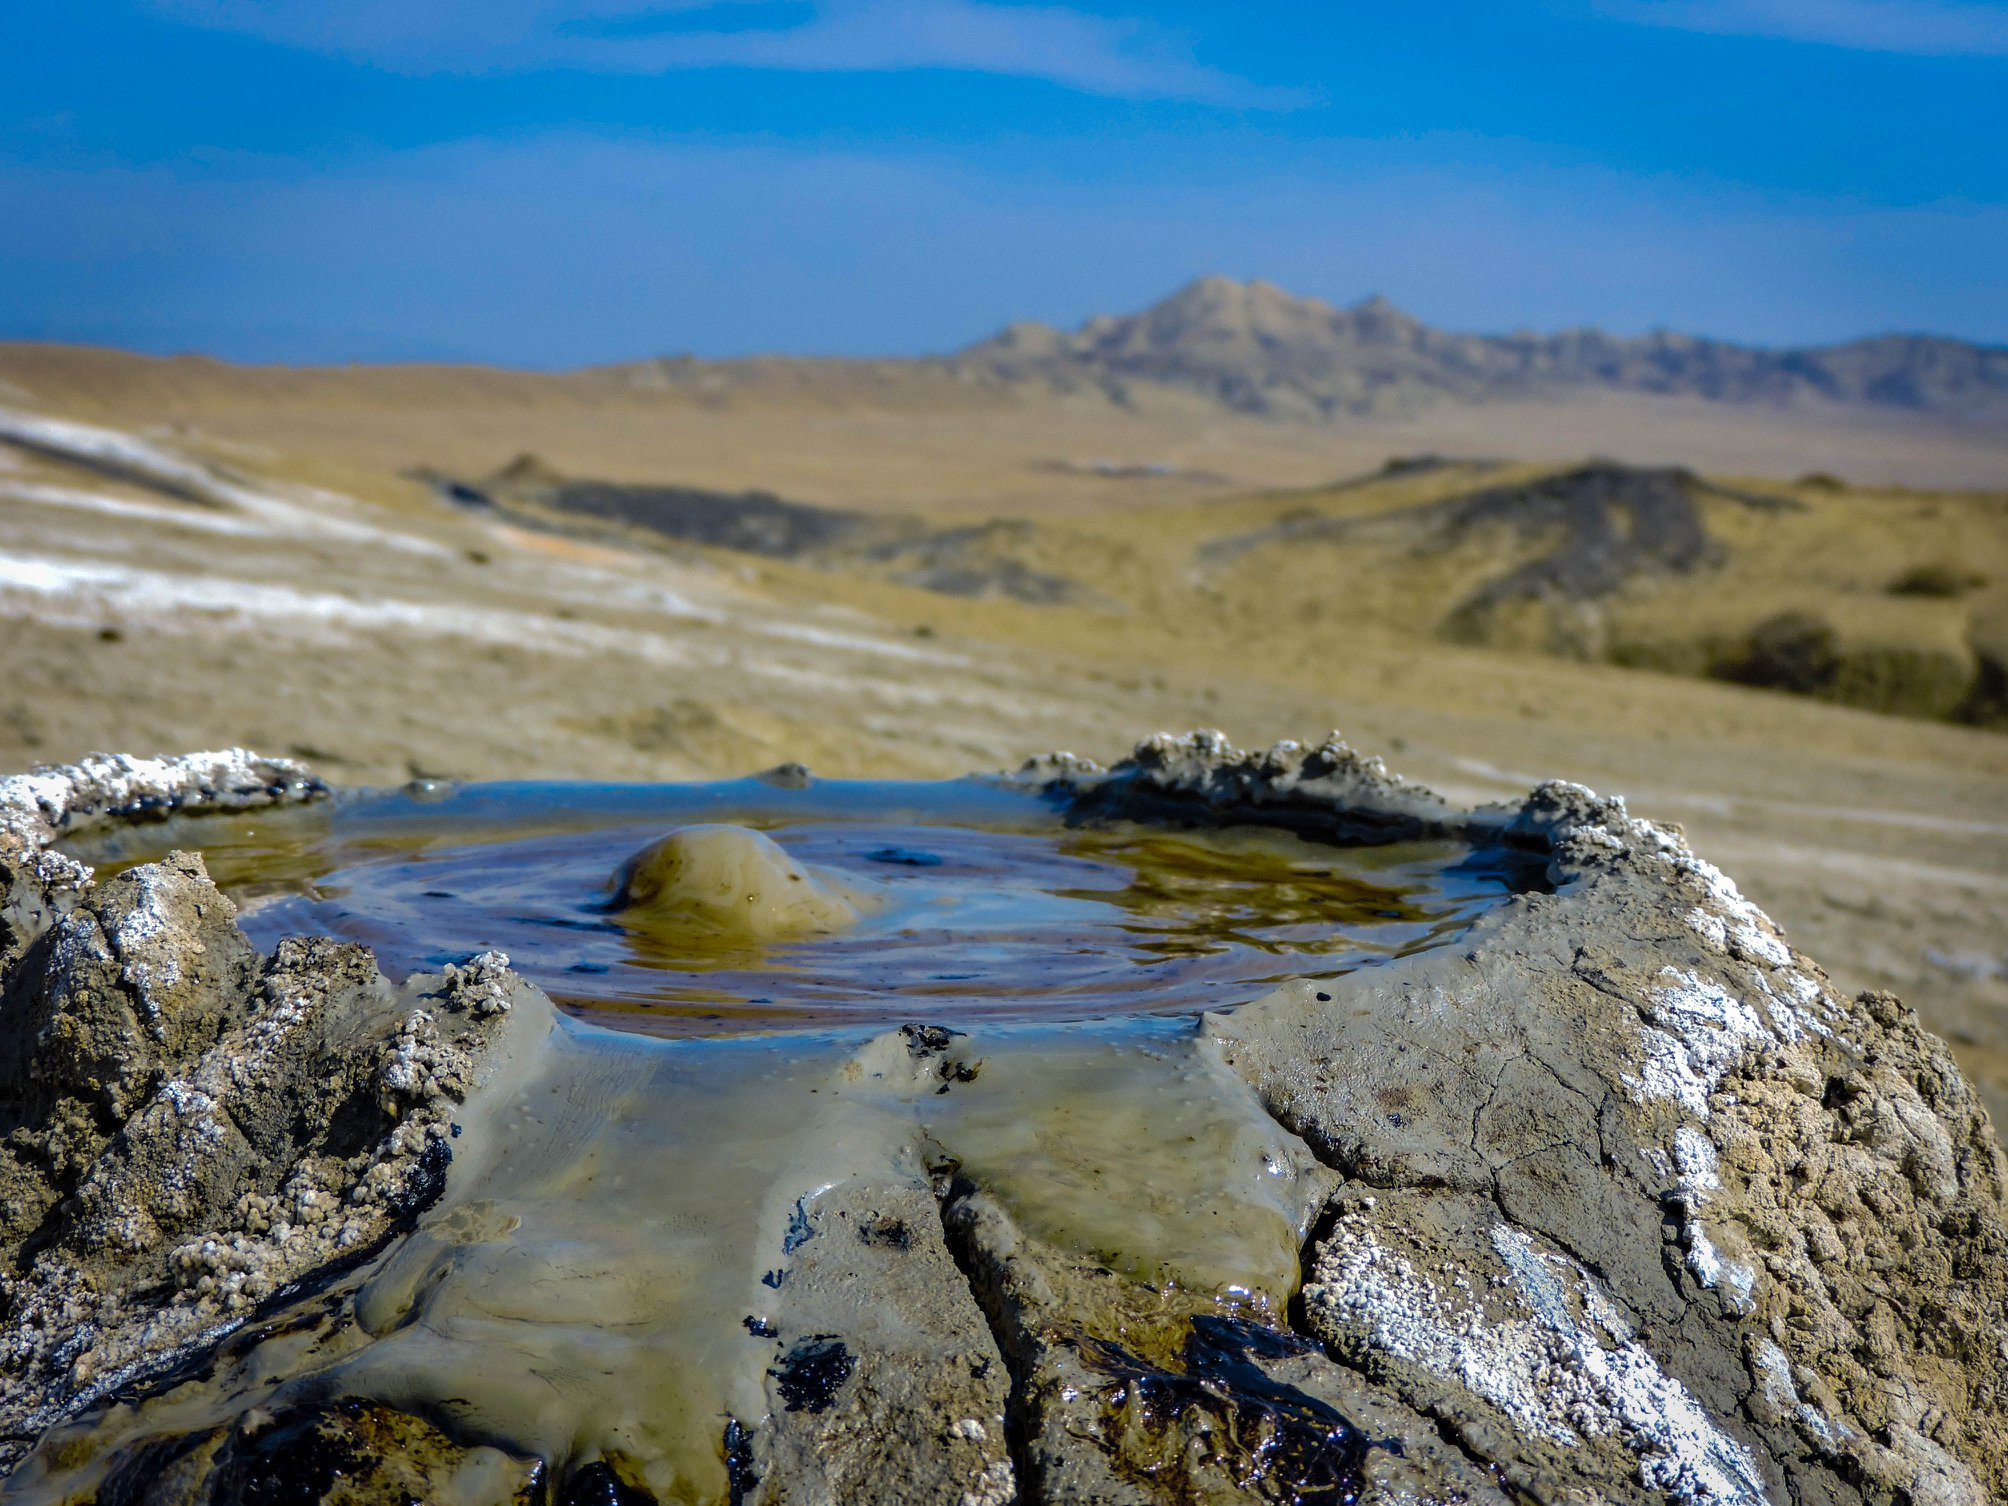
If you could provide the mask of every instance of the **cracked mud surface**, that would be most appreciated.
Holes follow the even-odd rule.
[[[243,756],[55,771],[1,784],[6,1036],[5,1498],[24,1501],[865,1502],[1984,1502],[2008,1497],[2008,1169],[1979,1100],[1938,1041],[1891,995],[1837,996],[1822,971],[1677,837],[1576,786],[1545,785],[1514,805],[1458,809],[1333,743],[1246,755],[1204,734],[1150,740],[1114,770],[1052,758],[1015,775],[1081,820],[1272,824],[1337,841],[1439,836],[1545,854],[1553,891],[1508,897],[1453,943],[1340,977],[1287,983],[1239,1007],[1137,1027],[907,1029],[713,1041],[651,1041],[570,1023],[494,956],[393,987],[362,949],[301,941],[259,958],[194,856],[98,880],[47,845],[66,830],[164,807],[311,798],[303,772]]]

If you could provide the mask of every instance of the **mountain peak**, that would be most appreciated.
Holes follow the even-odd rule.
[[[1138,383],[1195,393],[1234,409],[1283,417],[1326,418],[1339,413],[1407,413],[1436,400],[1516,399],[1600,389],[1770,405],[1872,405],[1975,418],[2008,410],[2008,350],[1944,341],[1883,339],[1787,353],[1662,332],[1632,340],[1592,329],[1495,337],[1436,331],[1378,293],[1343,308],[1263,282],[1212,274],[1200,277],[1134,314],[1094,316],[1070,332],[1022,324],[960,353],[956,363],[1005,380],[1044,380],[1066,388],[1098,387],[1128,402]]]
[[[1292,294],[1273,283],[1258,279],[1244,282],[1219,274],[1211,274],[1194,280],[1143,311],[1138,317],[1173,311],[1184,313],[1206,313],[1216,316],[1245,317],[1256,311],[1272,312],[1296,309],[1327,311],[1331,306],[1318,299]]]

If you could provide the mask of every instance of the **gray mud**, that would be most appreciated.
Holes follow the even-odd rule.
[[[1154,739],[1109,772],[1062,755],[1014,776],[1082,822],[1277,826],[1331,843],[1449,838],[1544,858],[1552,891],[1507,896],[1453,942],[1336,977],[1295,980],[1199,1016],[655,1040],[570,1021],[494,955],[392,986],[364,950],[321,939],[256,955],[196,857],[172,857],[99,881],[48,845],[85,824],[170,808],[313,797],[301,771],[237,757],[49,772],[4,784],[7,1256],[0,1394],[11,1500],[39,1502],[1107,1502],[1984,1502],[2008,1497],[2008,1170],[1979,1102],[1940,1044],[1887,994],[1847,999],[1679,837],[1575,786],[1544,785],[1520,804],[1460,811],[1332,742],[1249,755],[1203,735]]]

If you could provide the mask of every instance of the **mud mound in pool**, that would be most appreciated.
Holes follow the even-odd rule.
[[[1507,895],[1544,885],[1542,860],[1508,846],[1392,832],[1344,831],[1309,837],[1259,824],[1146,823],[1076,808],[1019,785],[974,779],[927,785],[818,781],[790,790],[753,780],[694,786],[500,785],[345,796],[304,809],[199,817],[111,833],[69,849],[108,870],[178,848],[197,848],[261,949],[299,933],[367,944],[394,978],[497,950],[571,1014],[657,1036],[890,1024],[1092,1018],[1133,1012],[1188,1013],[1245,1002],[1290,977],[1328,978],[1447,942]]]
[[[1819,969],[1677,837],[1576,786],[1546,784],[1515,805],[1457,810],[1333,741],[1246,754],[1198,734],[1149,740],[1112,770],[1064,757],[1035,762],[989,796],[1044,802],[1063,841],[1125,823],[1209,849],[1251,826],[1315,845],[1438,841],[1525,854],[1548,882],[1489,900],[1449,944],[1329,976],[1298,975],[1223,1009],[652,1037],[566,1018],[491,951],[391,988],[366,950],[321,939],[256,959],[193,854],[96,879],[48,845],[87,824],[174,807],[285,802],[314,789],[255,761],[100,766],[0,782],[5,1039],[34,1057],[0,1084],[9,1115],[0,1422],[11,1502],[667,1503],[1348,1502],[1985,1502],[2008,1497],[2008,1163],[1947,1052],[1889,995],[1836,998]],[[1330,960],[1308,949],[1264,954],[1307,973]],[[674,822],[713,826],[732,790]],[[235,1129],[269,1154],[216,1154]]]

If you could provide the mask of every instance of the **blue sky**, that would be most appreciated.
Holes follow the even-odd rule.
[[[909,353],[953,348],[1018,317],[1063,323],[1140,306],[1203,272],[1262,278],[1344,303],[1378,292],[1447,328],[1662,327],[1778,345],[1905,328],[2008,343],[2008,3],[1973,0],[1442,0],[1438,3],[1009,3],[967,0],[21,0],[0,22],[0,334],[283,361],[470,359],[553,367],[669,352]]]

